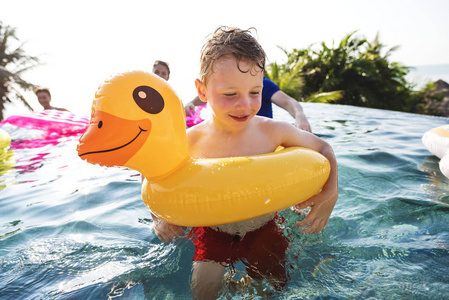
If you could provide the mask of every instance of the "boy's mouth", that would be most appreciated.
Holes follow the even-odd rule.
[[[249,116],[250,115],[240,116],[230,115],[230,117],[234,120],[238,122],[244,122],[248,120]]]

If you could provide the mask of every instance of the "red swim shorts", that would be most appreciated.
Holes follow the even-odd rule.
[[[195,254],[193,258],[194,261],[213,261],[232,265],[235,262],[240,261],[244,263],[247,268],[247,273],[253,278],[262,278],[263,276],[270,275],[280,278],[286,278],[285,267],[285,256],[289,243],[288,239],[283,233],[278,226],[275,218],[260,228],[256,230],[249,232],[242,238],[238,235],[232,235],[206,227],[197,227],[192,229],[193,238],[193,242],[195,246]]]

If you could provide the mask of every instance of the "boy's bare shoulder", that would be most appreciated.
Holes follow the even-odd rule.
[[[264,117],[257,116],[256,115],[255,120],[257,120],[259,126],[265,131],[278,131],[291,130],[295,130],[295,127],[291,124],[285,121],[268,118]]]
[[[188,129],[187,130],[187,143],[190,147],[198,143],[198,141],[202,139],[208,132],[208,127],[204,126],[204,121],[203,123],[196,125]]]

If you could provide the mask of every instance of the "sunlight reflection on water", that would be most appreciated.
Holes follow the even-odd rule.
[[[351,107],[304,103],[304,109],[311,122],[313,131],[332,145],[338,159],[340,196],[328,226],[320,236],[302,235],[293,224],[302,218],[290,210],[282,212],[285,218],[284,231],[294,237],[288,256],[291,281],[278,298],[285,299],[313,299],[317,297],[397,299],[443,299],[449,287],[446,274],[449,257],[449,181],[440,173],[437,160],[421,145],[421,138],[425,131],[448,123],[449,119]],[[193,248],[189,240],[180,240],[163,245],[153,233],[151,217],[140,196],[140,178],[136,171],[120,168],[105,168],[88,164],[78,158],[75,151],[76,141],[69,141],[62,144],[34,149],[18,149],[12,155],[13,169],[3,171],[0,180],[4,187],[0,192],[0,298],[35,298],[50,299],[97,298],[176,299],[190,298],[189,281]],[[274,117],[292,121],[288,114],[276,109]],[[248,296],[248,290],[238,297]]]

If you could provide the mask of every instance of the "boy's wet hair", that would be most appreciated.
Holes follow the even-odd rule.
[[[43,87],[38,87],[34,89],[34,92],[36,96],[39,92],[42,92],[47,93],[50,97],[51,99],[51,94],[49,88]]]
[[[263,72],[265,67],[266,54],[256,39],[252,36],[250,31],[256,28],[250,28],[247,30],[243,30],[238,28],[222,26],[215,30],[215,31],[202,47],[202,51],[200,59],[200,78],[203,84],[207,85],[207,81],[214,71],[213,69],[218,59],[228,55],[234,56],[237,60],[237,67],[242,60],[248,62],[254,66],[258,66]],[[239,69],[242,72],[249,72],[249,70],[243,70]]]

